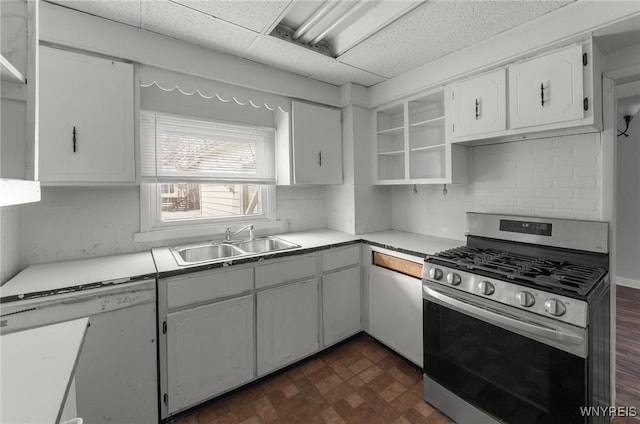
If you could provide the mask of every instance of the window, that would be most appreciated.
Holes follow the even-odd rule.
[[[270,218],[274,195],[275,173],[275,129],[216,122],[148,111],[141,111],[141,159],[143,230],[198,224],[227,223],[248,220],[266,220]]]

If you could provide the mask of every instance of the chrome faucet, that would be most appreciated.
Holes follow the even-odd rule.
[[[231,227],[227,227],[225,233],[225,241],[231,241],[231,237],[247,229],[249,230],[249,241],[254,240],[254,225],[252,224],[247,224],[236,231],[232,233],[231,231],[232,231]]]

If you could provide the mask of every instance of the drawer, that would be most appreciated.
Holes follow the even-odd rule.
[[[193,273],[183,276],[170,279],[167,284],[167,290],[168,308],[171,309],[197,303],[201,303],[218,298],[230,296],[252,290],[253,286],[253,268],[244,268],[242,269],[223,271],[209,271]]]
[[[270,263],[255,267],[255,284],[257,289],[288,281],[292,281],[309,277],[315,277],[317,272],[317,263],[316,256],[304,256]]]
[[[422,274],[423,262],[418,263],[382,253],[378,252],[374,252],[372,261],[374,265],[407,275],[416,278],[421,278]]]
[[[322,271],[325,272],[351,265],[358,265],[360,262],[360,245],[356,245],[345,248],[340,248],[327,251],[322,254],[323,261],[322,262]]]

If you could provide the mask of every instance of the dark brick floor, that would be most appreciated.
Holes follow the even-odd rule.
[[[246,424],[293,423],[297,424],[384,423],[405,424],[409,423],[442,424],[454,423],[450,419],[422,400],[422,376],[419,370],[371,338],[363,334],[285,371],[258,383],[209,403],[188,414],[177,417],[173,422],[177,424],[218,424],[239,423]]]

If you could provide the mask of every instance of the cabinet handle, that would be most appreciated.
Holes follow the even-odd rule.
[[[475,99],[475,119],[478,120],[479,120],[479,99]]]
[[[75,153],[76,153],[77,147],[77,141],[76,128],[74,125],[72,135],[73,151]]]
[[[322,166],[322,153],[320,150],[318,153],[318,163],[321,168]]]
[[[541,104],[544,108],[545,101],[544,96],[544,86],[542,82],[540,85]]]

